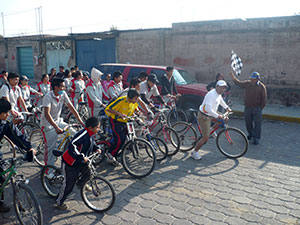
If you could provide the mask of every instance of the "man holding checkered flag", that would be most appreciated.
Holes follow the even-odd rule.
[[[244,113],[246,125],[246,128],[248,132],[248,140],[253,139],[253,144],[258,146],[261,136],[262,112],[262,111],[266,104],[267,98],[267,94],[265,85],[260,81],[260,75],[257,71],[252,73],[249,80],[240,81],[234,74],[234,71],[238,77],[241,73],[241,70],[243,65],[241,60],[232,50],[231,62],[231,66],[233,70],[231,74],[232,79],[235,84],[245,89],[244,105],[245,105]]]

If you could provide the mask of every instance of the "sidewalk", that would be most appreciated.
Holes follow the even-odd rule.
[[[267,104],[263,111],[263,118],[272,120],[276,120],[288,122],[300,123],[300,107],[294,106],[287,107],[287,106],[271,104]],[[232,101],[232,108],[236,115],[243,115],[244,110],[244,106],[242,102],[234,101]]]

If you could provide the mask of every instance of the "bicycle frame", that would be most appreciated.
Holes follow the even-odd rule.
[[[5,187],[8,183],[11,178],[17,174],[16,167],[15,168],[16,156],[16,151],[14,147],[14,145],[11,140],[7,137],[5,135],[5,137],[9,143],[10,143],[13,148],[12,151],[13,149],[13,158],[11,160],[11,164],[9,168],[4,171],[0,173],[0,176],[4,175],[8,173],[9,173],[7,177],[4,182],[0,188],[0,196],[3,192]]]
[[[8,173],[9,173],[4,182],[0,187],[0,196],[3,192],[5,187],[8,183],[11,178],[15,175],[17,174],[17,173],[14,163],[12,163],[12,164],[9,168],[4,171],[0,173],[0,176],[4,175]]]
[[[149,127],[149,131],[152,132],[155,127],[159,124],[160,121],[161,123],[164,126],[162,127],[167,126],[167,123],[165,118],[164,117],[163,112],[169,110],[167,109],[160,109],[158,113],[155,116],[152,123]]]
[[[223,118],[221,121],[217,121],[217,125],[211,130],[209,135],[213,134],[216,131],[220,128],[224,128],[226,131],[228,126],[225,122]],[[201,136],[200,137],[202,136],[202,133],[200,125],[197,119],[196,113],[194,111],[193,115],[194,119],[193,119],[196,123],[197,124],[197,128]],[[232,143],[232,140],[228,132],[225,131],[225,134],[227,139],[229,143]],[[227,118],[229,116],[230,112],[226,112],[224,115],[224,118]],[[192,126],[192,123],[191,124]]]
[[[63,139],[60,143],[58,147],[58,150],[62,150],[61,149],[64,145],[67,139],[68,141],[69,137],[73,136],[72,135],[69,131],[69,126],[65,131],[65,135]]]

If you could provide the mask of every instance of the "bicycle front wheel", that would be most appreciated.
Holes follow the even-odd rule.
[[[168,113],[167,120],[168,126],[172,127],[176,122],[180,121],[187,122],[188,120],[187,115],[183,110],[179,109],[174,109],[176,110],[172,110]]]
[[[168,147],[166,143],[161,139],[157,137],[151,137],[151,140],[149,141],[153,148],[155,152],[156,158],[157,161],[161,161],[165,159],[167,157],[168,153]]]
[[[234,128],[226,128],[228,129],[224,129],[219,132],[216,139],[216,143],[218,148],[221,152],[223,154],[229,158],[238,158],[242,156],[247,152],[248,146],[248,141],[246,136],[240,129]]]
[[[63,185],[64,177],[61,169],[52,165],[48,165],[44,167],[41,172],[41,179],[42,185],[47,194],[52,197],[57,197],[59,193],[61,186]]]
[[[40,166],[45,166],[44,157],[44,152],[46,147],[45,142],[44,140],[42,131],[39,129],[37,129],[32,132],[30,136],[30,141],[33,149],[34,148],[36,150],[36,154],[34,155],[34,159],[36,163]]]
[[[81,191],[81,196],[83,201],[87,207],[97,212],[104,212],[110,209],[111,209],[114,204],[116,198],[116,194],[114,189],[110,182],[103,177],[99,176],[96,176],[92,178],[87,180],[86,180],[82,186]]]
[[[151,145],[148,141],[139,138],[135,138],[135,139],[127,142],[124,146],[121,153],[122,161],[125,171],[130,175],[137,178],[141,178],[147,176],[153,171],[155,164],[156,158],[155,153]]]
[[[195,129],[192,124],[193,123],[182,122],[178,122],[174,124],[172,128],[176,131],[179,137],[180,141],[180,150],[183,151],[187,151],[192,150],[195,146],[197,142],[197,134]]]
[[[42,212],[41,207],[35,195],[32,190],[29,186],[22,182],[18,182],[20,183],[13,183],[13,193],[14,191],[13,201],[14,207],[19,221],[21,225],[30,224],[43,224]]]
[[[172,156],[176,154],[179,151],[180,147],[180,141],[177,133],[173,128],[167,127],[163,127],[157,132],[156,137],[161,137],[162,140],[167,144],[168,148],[168,156]]]

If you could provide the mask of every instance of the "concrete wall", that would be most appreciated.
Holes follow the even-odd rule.
[[[244,63],[244,67],[242,71],[241,79],[246,79],[252,71],[257,71],[261,73],[263,82],[269,87],[290,88],[295,88],[300,89],[300,53],[300,16],[294,16],[292,17],[264,18],[252,19],[244,21],[239,19],[235,20],[212,21],[202,22],[181,23],[173,24],[172,31],[172,59],[174,64],[187,67],[197,73],[199,81],[208,82],[214,79],[215,75],[219,72],[226,74],[230,73],[230,58],[231,50],[234,50],[242,59]]]
[[[19,37],[15,38],[10,38],[5,40],[4,42],[3,38],[0,42],[0,47],[1,51],[0,56],[0,70],[6,70],[10,72],[12,71],[15,72],[19,72],[18,63],[18,56],[17,52],[18,47],[22,47],[31,46],[32,48],[33,53],[34,69],[34,75],[36,80],[39,80],[42,74],[46,72],[45,59],[45,45],[41,42],[37,40],[37,37]],[[38,57],[38,60],[36,64],[36,62],[34,56]],[[4,58],[7,53],[7,59]],[[5,49],[6,47],[7,51]]]
[[[120,32],[116,42],[117,54],[118,63],[146,64],[151,65],[166,65],[170,63],[171,55],[171,29],[155,29],[151,30],[146,30],[124,31]]]

